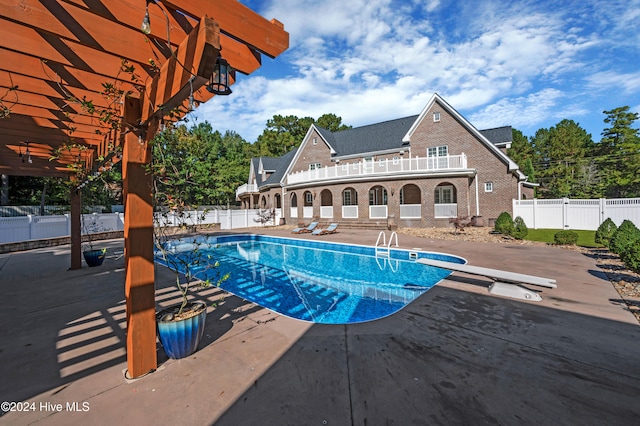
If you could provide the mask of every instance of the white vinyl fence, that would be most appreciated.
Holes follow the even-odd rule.
[[[610,217],[618,227],[626,219],[640,227],[640,198],[618,199],[564,199],[513,200],[513,217],[521,216],[528,228],[539,229],[562,229],[585,230],[596,230],[603,221]]]
[[[32,215],[13,217],[0,217],[0,243],[6,243],[40,239],[69,236],[71,223],[69,214],[63,215],[37,216]],[[220,224],[220,230],[278,225],[282,216],[280,209],[275,209],[273,218],[264,224],[257,221],[259,210],[215,210],[208,211],[203,221],[195,211],[191,215],[194,224]],[[120,231],[124,229],[124,213],[115,213],[97,214],[82,214],[82,234],[115,231]],[[168,216],[168,223],[176,222],[172,217]]]

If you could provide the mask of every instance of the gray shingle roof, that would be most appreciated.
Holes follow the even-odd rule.
[[[332,133],[335,145],[330,143],[336,151],[336,156],[346,156],[397,149],[402,149],[403,145],[402,139],[419,116],[418,115],[397,119]]]
[[[480,130],[480,133],[484,136],[491,142],[495,145],[498,145],[512,142],[512,130],[511,126],[504,126],[502,127],[483,130]]]
[[[280,183],[284,176],[285,172],[293,158],[298,148],[294,148],[294,149],[290,151],[282,156],[277,158],[269,157],[261,157],[263,161],[263,166],[265,163],[265,158],[269,163],[270,167],[275,167],[272,169],[270,168],[266,170],[275,170],[273,174],[267,178],[264,182],[258,184],[259,187],[266,186],[280,186]]]

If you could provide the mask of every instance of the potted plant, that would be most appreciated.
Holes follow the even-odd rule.
[[[180,304],[157,311],[156,320],[159,339],[167,355],[171,358],[178,359],[191,355],[197,348],[203,334],[207,311],[206,303],[193,300],[190,296],[191,290],[215,285],[219,286],[229,275],[222,276],[214,271],[220,264],[213,259],[211,242],[197,233],[197,226],[207,211],[199,211],[190,200],[188,187],[194,183],[188,178],[195,163],[190,157],[185,146],[177,146],[178,138],[169,131],[164,131],[156,136],[152,144],[152,161],[149,172],[153,174],[154,230],[154,241],[157,259],[175,273],[175,284],[181,296]]]
[[[96,237],[96,233],[100,232],[100,228],[97,222],[95,215],[92,216],[92,223],[87,223],[86,215],[82,215],[82,227],[84,231],[86,242],[87,249],[83,250],[83,256],[88,266],[93,267],[100,266],[103,262],[106,256],[107,248],[95,248],[93,243]]]

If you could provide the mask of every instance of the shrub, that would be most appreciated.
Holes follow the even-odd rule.
[[[595,235],[595,242],[603,245],[609,248],[611,239],[618,228],[613,221],[608,217],[598,228]]]
[[[513,221],[511,215],[507,212],[502,212],[496,220],[495,225],[495,231],[505,235],[511,235],[514,226]]]
[[[522,240],[528,233],[528,229],[523,219],[519,216],[517,216],[514,221],[513,226],[512,234],[510,235],[519,240]]]
[[[613,235],[611,239],[609,248],[615,253],[621,256],[630,248],[632,244],[640,238],[640,231],[630,220],[624,220]]]
[[[630,246],[626,252],[625,252],[623,260],[626,266],[630,269],[640,274],[640,241],[636,241],[636,243]]]
[[[578,235],[576,232],[568,230],[563,230],[558,232],[554,236],[554,242],[559,245],[575,245],[578,239]]]

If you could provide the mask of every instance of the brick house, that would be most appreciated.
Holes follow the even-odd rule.
[[[485,225],[504,211],[512,211],[512,199],[533,198],[533,187],[518,167],[505,153],[511,142],[511,126],[479,131],[438,95],[434,94],[421,114],[333,133],[312,124],[299,147],[278,158],[261,157],[252,159],[248,182],[237,189],[236,194],[243,208],[279,209],[287,223],[309,223],[312,219],[323,222],[360,223],[406,227],[430,227],[449,226],[450,217],[479,216]]]

